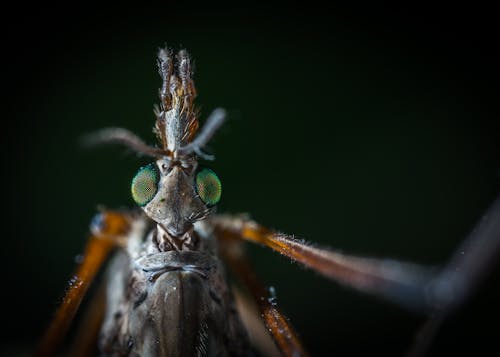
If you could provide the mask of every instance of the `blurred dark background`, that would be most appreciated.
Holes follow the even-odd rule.
[[[498,193],[500,168],[500,132],[498,122],[498,24],[493,8],[454,6],[343,7],[317,8],[312,4],[293,7],[273,6],[232,8],[165,2],[157,6],[48,8],[44,6],[17,8],[3,14],[4,106],[2,141],[4,202],[1,260],[3,274],[1,354],[10,355],[32,348],[58,303],[86,239],[88,223],[99,203],[109,207],[132,206],[128,185],[137,168],[146,162],[121,148],[111,147],[86,150],[77,145],[81,135],[106,126],[124,126],[152,143],[153,104],[157,103],[158,78],[154,61],[157,48],[165,43],[176,49],[187,48],[195,60],[195,78],[202,121],[218,105],[229,110],[229,121],[210,145],[218,158],[212,165],[223,181],[222,212],[248,212],[261,223],[327,247],[368,256],[389,257],[431,264],[444,263]],[[266,283],[276,288],[279,304],[296,327],[312,354],[351,355],[379,351],[385,355],[403,355],[423,317],[374,298],[343,288],[261,247],[249,248],[258,271]],[[497,266],[462,310],[446,321],[431,351],[433,355],[476,353],[498,347],[499,283],[500,272]]]

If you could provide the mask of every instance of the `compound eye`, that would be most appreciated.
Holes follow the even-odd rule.
[[[158,171],[155,164],[150,164],[140,168],[137,173],[134,177],[131,184],[131,192],[133,200],[140,206],[144,206],[152,200],[158,191],[159,175]]]
[[[196,191],[203,202],[208,206],[213,206],[217,204],[220,200],[222,191],[222,185],[220,180],[213,170],[207,168],[203,168],[196,174],[195,183]]]

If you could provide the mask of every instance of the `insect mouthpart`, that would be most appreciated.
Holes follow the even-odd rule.
[[[192,223],[189,228],[185,228],[181,229],[173,225],[169,225],[166,227],[160,224],[157,225],[156,233],[154,233],[153,240],[156,244],[159,250],[163,252],[175,250],[177,251],[186,250],[196,250],[199,240],[193,229]]]

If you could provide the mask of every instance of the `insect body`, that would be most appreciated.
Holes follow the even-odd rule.
[[[247,338],[235,309],[231,294],[225,280],[224,270],[209,241],[211,237],[201,236],[204,232],[197,231],[195,234],[200,234],[200,242],[196,245],[198,249],[191,248],[182,250],[157,251],[153,253],[137,252],[139,258],[131,259],[130,254],[121,254],[115,257],[108,272],[110,283],[107,289],[107,309],[100,337],[100,347],[105,355],[158,356],[230,355],[244,355],[248,348]],[[155,249],[156,244],[151,241],[145,249],[151,248]]]
[[[289,236],[272,231],[243,216],[216,215],[214,209],[222,194],[221,181],[215,172],[198,164],[199,158],[212,159],[202,150],[224,121],[225,113],[223,109],[215,109],[200,131],[194,101],[196,94],[192,79],[191,61],[186,51],[181,50],[175,57],[169,49],[160,49],[158,56],[158,66],[162,84],[154,129],[160,147],[150,147],[129,131],[117,128],[105,129],[89,138],[94,142],[118,142],[154,159],[152,163],[139,169],[131,184],[131,195],[141,210],[121,211],[102,211],[91,224],[91,235],[84,258],[56,315],[39,348],[39,356],[52,355],[66,331],[93,277],[111,252],[117,250],[107,270],[106,300],[104,312],[95,328],[100,329],[98,341],[100,353],[105,356],[201,356],[248,355],[252,352],[226,277],[225,266],[230,267],[255,300],[264,324],[282,354],[288,356],[307,355],[293,329],[278,308],[274,299],[255,276],[245,256],[242,241],[248,241],[264,245],[334,280],[365,292],[380,296],[406,307],[444,317],[463,300],[476,277],[486,266],[500,244],[500,202],[493,205],[489,215],[466,242],[469,254],[455,259],[439,274],[418,265],[389,260],[356,257],[310,246]],[[458,266],[467,266],[468,275],[459,280],[455,273]],[[482,243],[471,247],[470,241]]]

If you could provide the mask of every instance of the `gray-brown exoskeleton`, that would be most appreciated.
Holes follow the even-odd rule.
[[[496,202],[450,262],[441,270],[432,270],[413,264],[384,259],[365,258],[342,254],[330,249],[321,249],[264,227],[244,216],[218,215],[213,211],[222,194],[221,181],[215,172],[198,164],[199,158],[212,159],[203,150],[225,119],[225,110],[215,109],[200,131],[194,101],[196,93],[192,77],[191,61],[186,51],[182,50],[175,55],[167,48],[159,50],[158,67],[162,82],[154,130],[159,142],[158,146],[149,146],[129,131],[119,128],[103,129],[89,138],[95,142],[119,142],[144,155],[152,157],[152,163],[139,169],[131,184],[131,195],[141,210],[102,210],[91,223],[91,234],[83,260],[76,272],[64,299],[41,343],[38,352],[40,356],[52,355],[63,338],[90,283],[110,253],[115,252],[107,269],[104,288],[89,306],[91,318],[86,319],[72,354],[93,353],[95,344],[102,356],[206,356],[247,355],[253,353],[246,330],[256,328],[255,324],[243,323],[239,312],[246,308],[244,303],[237,303],[226,277],[226,267],[231,268],[249,294],[254,298],[261,324],[270,334],[278,350],[285,356],[307,355],[291,325],[278,308],[275,300],[258,280],[245,257],[243,242],[248,241],[264,245],[340,283],[390,300],[410,309],[431,313],[433,317],[423,330],[414,352],[424,352],[438,324],[469,295],[481,274],[490,264],[500,245],[500,202]],[[265,343],[256,342],[259,348],[266,349]]]

